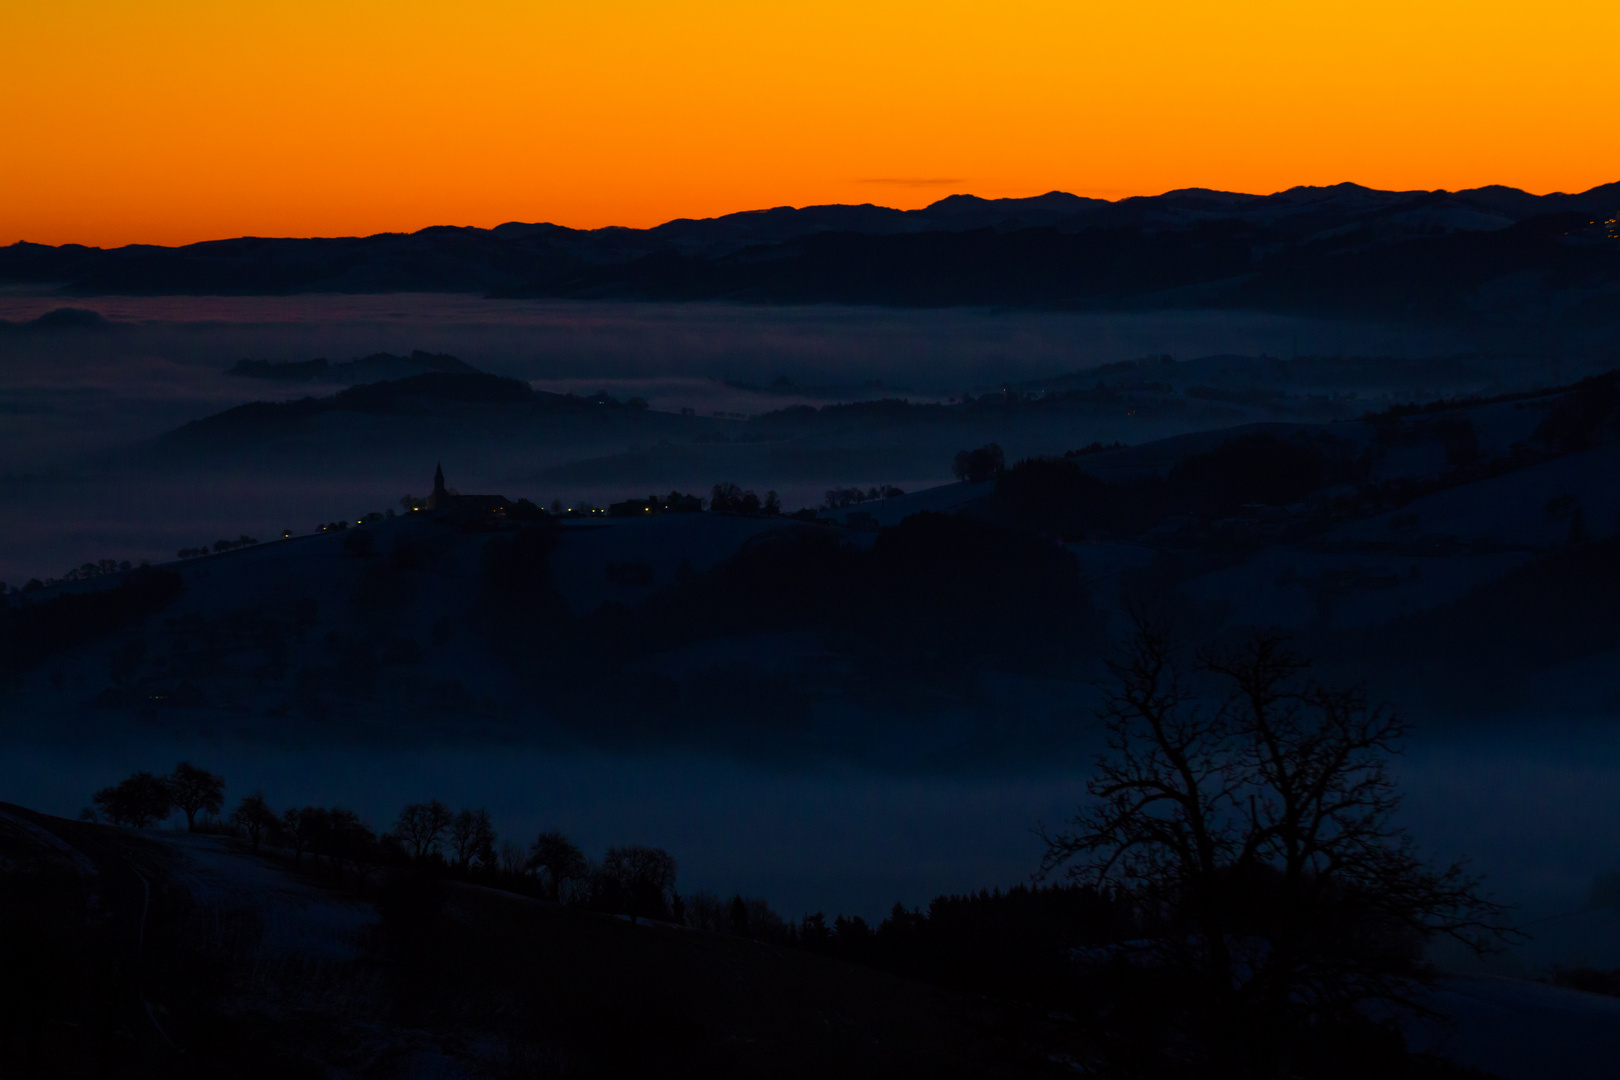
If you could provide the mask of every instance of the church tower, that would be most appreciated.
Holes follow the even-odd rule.
[[[427,504],[428,509],[443,509],[448,507],[448,493],[445,486],[444,476],[441,462],[436,467],[433,489]]]

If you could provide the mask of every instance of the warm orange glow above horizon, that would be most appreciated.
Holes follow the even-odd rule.
[[[1579,190],[1620,179],[1620,140],[1615,134],[1620,3],[1603,2],[1160,2],[846,3],[621,0],[587,5],[532,0],[264,2],[13,0],[0,11],[0,242],[175,243],[239,235],[350,235],[514,220],[633,226],[775,205],[863,201],[913,208],[954,192],[1023,196],[1056,189],[1110,198],[1191,186],[1257,191],[1349,180],[1381,188],[1461,188],[1499,182],[1537,192]]]

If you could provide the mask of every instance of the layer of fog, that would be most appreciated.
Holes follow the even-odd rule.
[[[1242,312],[1136,313],[1000,313],[975,309],[909,311],[869,308],[503,301],[436,295],[179,298],[0,296],[0,318],[19,323],[66,303],[96,311],[113,323],[109,330],[7,331],[0,339],[0,455],[9,475],[64,464],[82,452],[153,434],[242,401],[304,395],[309,386],[281,387],[222,375],[239,358],[301,361],[321,355],[336,360],[378,352],[445,351],[485,370],[557,386],[646,388],[659,408],[739,406],[736,394],[717,394],[703,384],[729,380],[765,385],[783,376],[804,387],[848,387],[866,397],[891,392],[931,397],[1041,377],[1149,354],[1353,354],[1427,356],[1456,350],[1456,335],[1382,325],[1357,325]]]
[[[237,359],[303,360],[422,350],[451,353],[485,370],[529,380],[541,389],[647,397],[655,411],[745,415],[796,404],[889,396],[936,400],[1148,355],[1374,355],[1394,358],[1374,374],[1395,393],[1419,396],[1559,381],[1567,373],[1549,361],[1437,361],[1475,348],[1453,331],[1331,322],[1240,312],[1060,313],[487,300],[457,295],[93,298],[72,300],[13,292],[0,296],[0,354],[0,498],[8,507],[9,528],[0,540],[0,578],[13,584],[101,558],[161,561],[178,549],[246,533],[260,538],[385,508],[407,492],[421,493],[438,453],[426,445],[408,461],[369,451],[362,440],[292,469],[272,452],[231,462],[139,463],[131,449],[183,424],[247,401],[332,393],[334,385],[281,385],[224,374]],[[910,445],[900,436],[874,430],[868,448],[787,467],[767,450],[660,454],[657,461],[636,460],[634,440],[606,441],[607,432],[533,456],[533,447],[484,446],[447,466],[461,491],[497,490],[511,498],[600,502],[674,488],[703,491],[722,478],[781,494],[787,507],[816,504],[828,487],[892,483],[908,490],[946,480],[954,445]],[[66,302],[96,311],[110,322],[104,329],[28,330],[17,326]],[[1121,420],[1075,431],[1075,442],[1152,439],[1169,431]],[[1337,372],[1327,363],[1306,376],[1326,391],[1368,372]],[[1001,439],[1011,453],[1051,450],[1008,433]],[[793,385],[765,393],[738,385],[766,388],[784,377]]]

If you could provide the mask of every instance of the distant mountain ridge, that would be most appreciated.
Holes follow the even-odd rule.
[[[249,439],[295,430],[322,415],[341,412],[377,416],[408,415],[420,418],[435,410],[470,405],[524,405],[536,414],[583,413],[646,409],[646,401],[635,397],[624,403],[602,392],[588,397],[534,390],[526,381],[479,371],[451,356],[431,356],[442,364],[441,369],[354,385],[324,397],[307,396],[285,401],[252,401],[187,423],[159,437],[169,445],[193,444],[200,439]]]
[[[403,378],[428,372],[473,373],[477,370],[454,356],[415,350],[407,357],[381,352],[335,364],[323,357],[305,361],[274,362],[267,360],[241,359],[226,374],[283,383],[298,382],[327,382],[357,384]]]
[[[679,219],[648,229],[577,230],[550,224],[507,223],[491,229],[444,227],[358,238],[279,239],[246,237],[170,248],[136,245],[113,249],[19,243],[0,250],[0,282],[52,283],[68,294],[283,294],[309,292],[458,291],[504,296],[941,306],[1080,307],[1231,307],[1433,318],[1572,315],[1602,324],[1620,320],[1620,182],[1577,194],[1534,195],[1500,185],[1457,192],[1387,192],[1348,183],[1258,196],[1193,188],[1111,202],[1058,192],[1018,200],[952,195],[920,210],[904,211],[867,204],[772,208],[701,220]]]

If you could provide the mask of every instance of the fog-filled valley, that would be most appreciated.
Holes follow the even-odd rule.
[[[1212,311],[1100,314],[483,300],[468,296],[108,297],[73,302],[68,318],[58,295],[0,296],[1,409],[0,484],[12,514],[0,577],[14,583],[103,557],[154,559],[234,529],[259,536],[382,507],[421,487],[436,461],[445,460],[459,487],[534,499],[605,503],[652,490],[705,490],[719,479],[780,492],[790,509],[817,504],[830,486],[892,484],[908,490],[950,479],[950,457],[972,439],[1000,442],[1011,456],[1058,452],[1095,442],[1129,442],[1260,419],[1331,419],[1388,403],[1568,382],[1602,366],[1592,358],[1486,352],[1467,330]],[[286,364],[327,356],[336,364],[384,352],[406,358],[415,350],[455,357],[478,370],[527,381],[540,391],[646,400],[648,411],[490,426],[474,415],[443,415],[431,426],[334,415],[310,429],[162,448],[160,436],[244,402],[330,395],[343,383],[228,376],[241,359]],[[752,426],[743,419],[793,408],[896,398],[922,405],[1015,388],[1024,395],[1094,389],[1099,382],[1117,388],[1168,387],[1166,400],[1074,402],[1051,416],[825,418],[811,430],[792,416]],[[1074,374],[1163,354],[1176,358],[1176,367]]]
[[[1274,627],[1315,660],[1315,675],[1394,703],[1414,727],[1391,768],[1406,796],[1396,816],[1441,863],[1465,858],[1525,932],[1483,960],[1460,948],[1435,954],[1465,988],[1577,969],[1620,970],[1620,483],[1620,355],[1604,344],[1501,342],[1479,322],[1333,319],[1238,310],[1053,311],[508,298],[422,293],[212,297],[75,296],[22,287],[0,296],[0,602],[0,789],[6,802],[69,818],[127,774],[192,761],[226,777],[230,800],[262,790],[273,807],[346,806],[380,832],[421,799],[487,809],[503,839],[561,829],[593,858],[616,843],[655,844],[678,859],[680,893],[759,898],[793,924],[816,911],[882,921],[892,907],[1027,882],[1086,791],[1120,648],[1143,610],[1163,613],[1191,648]],[[1434,1036],[1456,1060],[1484,1069],[1519,1028],[1470,1049]],[[1465,1033],[1487,1028],[1496,997],[1458,1007]]]

